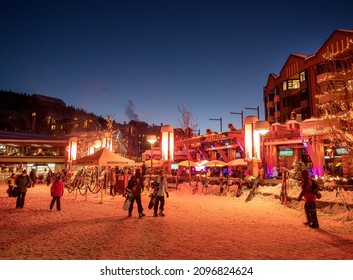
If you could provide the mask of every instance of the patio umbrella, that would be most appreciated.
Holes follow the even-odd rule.
[[[210,167],[220,167],[227,166],[227,163],[223,161],[217,160],[212,160],[210,161],[206,162],[208,163],[203,164],[203,166]]]
[[[162,167],[163,165],[163,161],[155,159],[153,159],[152,166],[153,168],[158,167]],[[146,161],[145,162],[146,167],[151,167],[151,160],[148,160]]]
[[[234,159],[236,160],[232,160],[227,163],[228,166],[247,166],[247,162],[243,159]]]
[[[197,162],[195,163],[199,166],[205,166],[203,165],[209,161],[205,159],[201,160],[200,160]]]
[[[192,161],[189,161],[185,160],[180,162],[179,161],[178,166],[183,166],[188,167],[189,165],[189,163],[191,167],[195,167],[199,165],[198,164]]]

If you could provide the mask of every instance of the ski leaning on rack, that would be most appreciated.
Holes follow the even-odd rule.
[[[288,170],[284,170],[282,176],[282,185],[280,197],[281,204],[286,204],[288,199],[287,190],[287,185],[286,185],[288,174]]]
[[[344,194],[344,190],[340,187],[339,186],[336,190],[336,197],[340,197],[340,198],[342,201],[347,210],[350,211],[350,207],[347,202]]]
[[[245,202],[248,202],[253,199],[257,192],[260,180],[260,176],[259,175],[256,179],[252,180],[251,185],[252,183],[252,185],[247,197],[246,196]]]

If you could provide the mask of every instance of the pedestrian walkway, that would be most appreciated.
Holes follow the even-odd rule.
[[[144,194],[142,198],[146,216],[138,219],[137,209],[134,209],[132,217],[127,217],[127,213],[121,209],[125,198],[118,196],[112,197],[106,192],[101,201],[101,194],[90,194],[86,197],[65,193],[63,198],[61,211],[49,211],[50,197],[49,187],[43,184],[29,189],[24,209],[15,209],[15,200],[6,196],[6,186],[0,185],[0,212],[2,216],[0,223],[0,259],[76,260],[135,260],[197,260],[272,259],[276,260],[291,259],[353,259],[353,230],[352,221],[343,221],[335,219],[324,213],[319,213],[321,229],[313,230],[303,226],[304,212],[300,204],[300,210],[284,206],[273,199],[263,196],[256,196],[250,203],[245,203],[243,198],[193,194],[184,188],[172,191],[166,200],[165,217],[153,217],[153,212],[147,209],[148,193]]]

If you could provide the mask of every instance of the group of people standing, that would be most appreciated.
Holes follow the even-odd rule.
[[[141,194],[144,188],[144,179],[140,169],[137,169],[134,174],[130,179],[127,186],[126,191],[131,197],[131,202],[130,206],[128,210],[128,217],[132,216],[132,212],[134,207],[134,204],[136,201],[139,218],[144,217],[144,209],[142,205]],[[153,206],[154,214],[152,215],[156,217],[161,216],[165,216],[164,211],[165,201],[165,197],[169,197],[167,180],[165,175],[164,170],[160,170],[159,175],[155,178],[155,182],[153,192],[154,197],[155,195],[155,200]]]
[[[27,171],[25,168],[19,175],[13,174],[8,178],[6,180],[9,196],[16,196],[16,208],[24,208],[25,200],[28,188],[34,187],[33,175],[28,175]],[[133,209],[136,201],[139,218],[145,216],[141,198],[141,194],[144,189],[144,179],[140,169],[137,169],[134,174],[130,179],[126,188],[126,192],[131,194],[131,202],[127,215],[132,216]],[[154,217],[164,216],[165,197],[169,197],[167,179],[163,170],[160,170],[157,177],[156,175],[153,192],[155,196],[155,201],[153,205],[154,213]],[[56,210],[61,211],[61,198],[63,195],[65,186],[63,181],[64,175],[58,173],[51,177],[50,193],[52,198],[49,207],[50,212],[56,204]],[[12,194],[16,186],[16,194]],[[48,181],[47,184],[49,186]]]
[[[5,179],[8,186],[8,195],[11,196],[16,197],[16,209],[24,208],[25,203],[25,199],[28,189],[29,188],[34,187],[35,181],[35,177],[32,175],[36,173],[31,171],[29,176],[26,169],[25,169],[17,176],[14,172],[9,178]],[[54,183],[51,185],[50,190],[52,199],[49,208],[51,211],[56,203],[56,208],[59,212],[61,210],[61,206],[60,199],[64,192],[64,188],[63,177],[59,174],[55,175]]]

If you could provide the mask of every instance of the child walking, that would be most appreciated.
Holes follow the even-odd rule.
[[[61,204],[60,199],[64,192],[64,183],[62,182],[62,178],[61,176],[57,176],[55,180],[55,181],[51,187],[51,193],[52,199],[50,205],[50,212],[56,202],[56,209],[59,211],[61,211]]]

